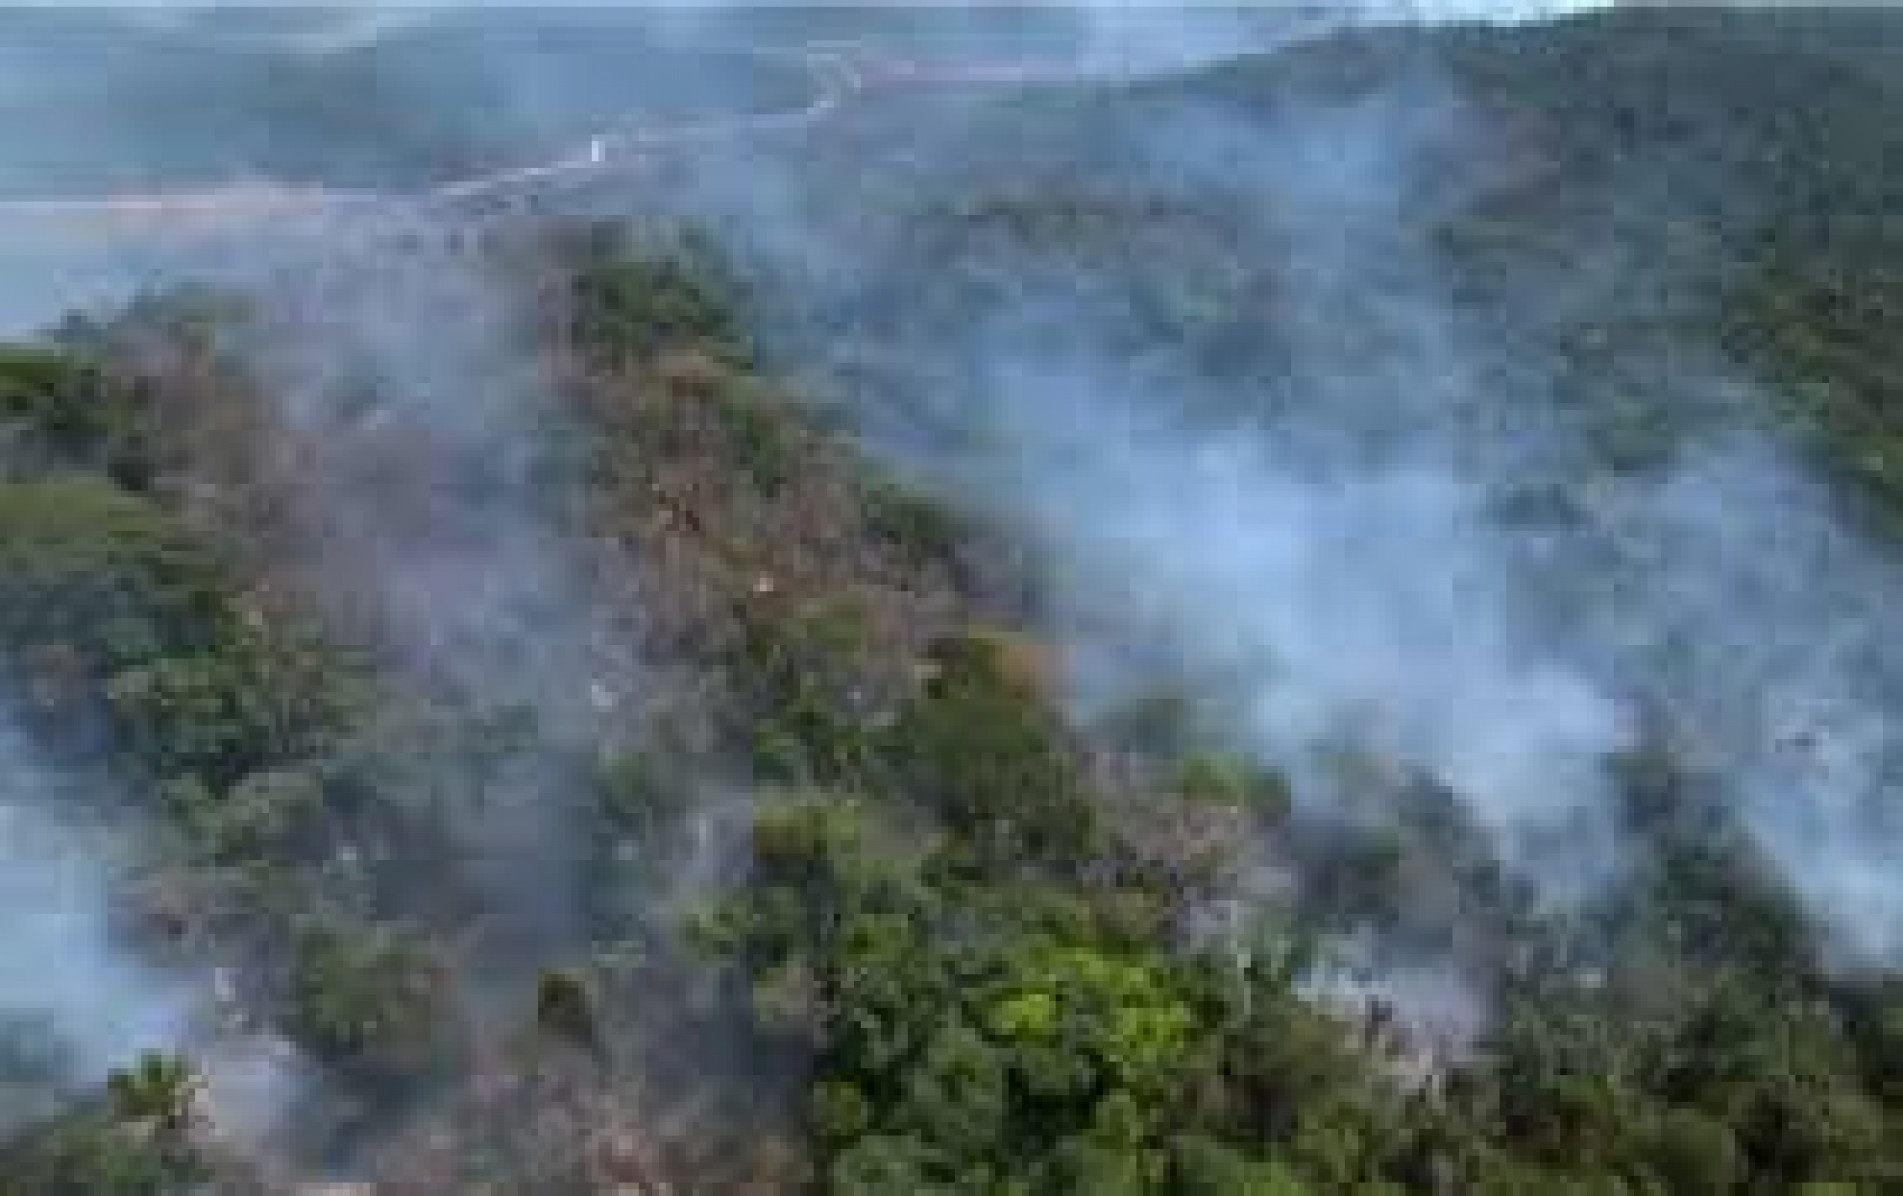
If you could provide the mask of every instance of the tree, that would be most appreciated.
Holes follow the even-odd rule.
[[[585,982],[579,974],[567,969],[544,969],[537,978],[535,1016],[536,1024],[545,1032],[567,1040],[592,1051],[602,1049],[602,1038],[593,1000]]]
[[[151,1123],[167,1136],[182,1137],[192,1125],[201,1082],[191,1064],[181,1056],[158,1052],[146,1052],[131,1067],[111,1071],[107,1081],[107,1093],[114,1116],[122,1121]]]
[[[834,1160],[827,1176],[832,1196],[959,1196],[955,1189],[941,1179],[943,1163],[935,1151],[914,1137],[875,1135],[861,1138]]]
[[[1254,1159],[1227,1144],[1199,1134],[1188,1134],[1172,1140],[1170,1154],[1170,1176],[1167,1188],[1169,1196],[1306,1196],[1308,1189],[1288,1168],[1276,1162]]]
[[[902,1092],[893,1121],[956,1158],[974,1163],[988,1161],[1011,1122],[1007,1074],[1002,1054],[969,1027],[953,1024],[941,1029],[926,1047],[922,1057],[904,1071]]]
[[[437,997],[440,979],[425,952],[386,927],[317,925],[305,928],[297,938],[291,962],[288,1030],[321,1058],[376,1079],[392,1081],[417,1080],[442,1058],[446,1029]]]
[[[1746,1174],[1746,1163],[1732,1130],[1721,1121],[1692,1108],[1672,1108],[1657,1116],[1647,1135],[1644,1151],[1650,1170],[1664,1182],[1670,1192],[1687,1196],[1713,1196],[1734,1191]]]

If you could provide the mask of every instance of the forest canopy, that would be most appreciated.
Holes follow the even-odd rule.
[[[664,162],[677,186],[638,212],[515,212],[468,236],[355,242],[207,289],[168,289],[0,348],[0,828],[26,809],[59,825],[106,910],[78,947],[24,969],[0,952],[0,1191],[25,1196],[312,1192],[347,1179],[377,1193],[833,1193],[843,1196],[1886,1193],[1903,1183],[1903,879],[1864,866],[1903,846],[1892,759],[1865,745],[1902,714],[1890,599],[1903,488],[1903,20],[1887,13],[1638,10],[1531,25],[1356,30],[1163,78],[1017,87],[944,107],[916,97],[842,115],[792,147]],[[37,998],[33,967],[90,977],[95,953],[131,967],[91,1013],[187,1004],[193,1014],[104,1068],[70,1065],[35,1042],[104,1035]],[[1547,667],[1556,641],[1589,644],[1592,668]]]

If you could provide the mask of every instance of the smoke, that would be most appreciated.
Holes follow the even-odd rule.
[[[1747,428],[1684,447],[1652,474],[1579,477],[1558,473],[1590,451],[1552,401],[1561,367],[1510,325],[1477,326],[1464,315],[1431,241],[1439,217],[1473,197],[1446,181],[1448,162],[1484,156],[1496,132],[1431,82],[1413,76],[1349,101],[1312,98],[1265,113],[1211,102],[1146,110],[1114,131],[1105,176],[1134,190],[1215,202],[1242,219],[1207,267],[1232,258],[1274,285],[1241,285],[1215,304],[1236,338],[1277,346],[1278,368],[1225,373],[1139,317],[1123,264],[1040,261],[1014,245],[981,261],[988,311],[958,310],[883,347],[884,383],[859,411],[876,446],[925,479],[1017,524],[1040,550],[1066,646],[1102,691],[1075,695],[1083,708],[1133,694],[1142,681],[1113,666],[1135,648],[1167,654],[1188,675],[1228,678],[1224,727],[1238,746],[1288,775],[1306,819],[1375,822],[1395,816],[1343,758],[1368,758],[1447,793],[1508,869],[1559,910],[1605,895],[1634,863],[1613,771],[1655,709],[1684,726],[1732,814],[1824,927],[1841,962],[1891,964],[1903,953],[1903,820],[1893,796],[1901,660],[1886,622],[1900,595],[1894,568],[1778,443]],[[355,258],[260,298],[266,322],[249,344],[281,418],[305,542],[302,566],[422,690],[488,714],[527,709],[553,744],[589,744],[620,732],[639,677],[603,598],[625,584],[572,535],[551,450],[562,419],[508,286],[451,257],[381,268]],[[739,148],[693,195],[737,212],[750,244],[829,300],[923,294],[915,248],[870,236],[849,189]],[[520,913],[519,942],[562,940],[581,846],[553,753],[531,749],[510,756],[463,825],[487,878]],[[68,979],[8,973],[44,985],[102,1062],[166,1033],[165,1004],[113,1007],[141,987],[104,938],[96,865],[47,868],[59,851],[32,851],[5,874],[66,898],[24,941],[55,943]],[[1126,72],[1182,69],[1294,36],[1288,14],[1143,11],[1105,4],[1079,14],[1083,64]],[[917,129],[905,148],[940,178],[988,177],[1008,130],[962,123]],[[1312,29],[1347,20],[1520,20],[1589,5],[1368,4],[1319,10]],[[1426,976],[1443,1020],[1471,1031],[1466,987],[1433,960],[1369,985],[1401,992]],[[1661,406],[1735,389],[1719,369],[1659,362],[1646,381]],[[954,455],[887,429],[927,414],[984,451]],[[1512,516],[1531,479],[1554,483],[1572,506],[1560,522]],[[1553,276],[1526,286],[1529,307],[1564,310],[1581,284]],[[64,835],[10,798],[24,834]]]
[[[722,176],[742,228],[795,279],[878,316],[856,328],[821,324],[820,336],[878,365],[859,408],[873,442],[926,483],[1016,523],[1038,548],[1084,678],[1122,693],[1078,693],[1086,707],[1133,695],[1146,679],[1105,663],[1167,651],[1189,675],[1226,678],[1224,721],[1237,743],[1288,776],[1307,818],[1361,823],[1399,817],[1343,758],[1366,758],[1448,794],[1507,869],[1555,911],[1607,897],[1640,859],[1615,773],[1656,711],[1697,744],[1695,766],[1819,924],[1825,954],[1842,967],[1894,965],[1903,951],[1903,819],[1895,795],[1900,657],[1887,623],[1903,592],[1888,552],[1856,529],[1823,482],[1748,414],[1770,406],[1708,356],[1690,352],[1586,382],[1536,334],[1538,312],[1596,313],[1609,301],[1589,276],[1525,278],[1489,318],[1476,320],[1433,236],[1483,191],[1500,132],[1426,76],[1406,74],[1351,98],[1278,95],[1273,108],[1198,101],[1114,110],[1106,146],[1065,142],[1071,184],[1203,203],[1233,218],[1207,261],[1193,236],[1093,258],[969,229],[962,261],[917,258],[932,237],[875,239],[836,186],[819,201],[798,182]],[[906,148],[959,201],[1038,194],[1038,142],[982,115],[951,131],[922,127]],[[1632,471],[1607,464],[1577,414],[1628,400],[1636,384],[1651,411],[1728,411],[1719,431],[1687,433],[1659,465]],[[1160,331],[1143,309],[1158,272],[1231,288],[1206,317],[1260,349],[1255,369],[1216,370],[1181,331]],[[932,295],[914,324],[880,309],[891,295]],[[1528,518],[1523,499],[1546,489],[1567,513]]]
[[[448,819],[482,881],[495,891],[512,940],[554,950],[574,932],[584,844],[574,826],[576,781],[567,754],[613,752],[639,720],[628,579],[613,552],[577,533],[575,460],[563,454],[574,441],[551,379],[530,345],[530,315],[483,263],[445,252],[380,264],[367,253],[349,253],[309,274],[268,276],[253,294],[259,318],[232,346],[251,362],[275,411],[294,528],[288,562],[346,636],[367,637],[400,686],[454,717],[492,728],[479,760],[468,760],[474,794]]]
[[[1129,594],[1148,623],[1164,626],[1195,673],[1256,677],[1234,719],[1245,738],[1299,780],[1297,794],[1318,808],[1351,800],[1329,778],[1328,761],[1344,747],[1425,773],[1458,794],[1511,857],[1547,882],[1608,868],[1599,763],[1624,746],[1629,731],[1617,703],[1535,637],[1521,604],[1524,592],[1504,565],[1508,548],[1483,515],[1485,488],[1429,459],[1385,469],[1323,475],[1242,438],[1172,438],[1115,410],[1115,393],[1098,386],[1059,438],[1041,426],[1016,443],[1040,446],[1017,470],[1024,507],[1082,604],[1100,607],[1102,594]],[[1044,374],[1002,393],[1054,395],[1074,381]],[[1069,462],[1055,487],[1050,482],[1062,451]]]
[[[181,961],[163,966],[142,953],[127,924],[120,890],[144,855],[147,828],[128,816],[104,776],[47,760],[9,718],[0,723],[0,896],[8,912],[4,948],[0,950],[0,1133],[57,1111],[63,1096],[98,1083],[148,1052],[189,1050],[202,1085],[200,1096],[206,1131],[227,1149],[254,1152],[280,1132],[299,1101],[313,1092],[314,1076],[292,1044],[230,1019],[230,972]]]
[[[1516,396],[1484,394],[1485,360],[1467,344],[1414,235],[1426,226],[1430,173],[1466,132],[1458,107],[1436,89],[1421,87],[1335,106],[1305,105],[1264,127],[1218,109],[1176,108],[1135,139],[1133,189],[1231,196],[1250,216],[1235,254],[1274,262],[1285,286],[1239,320],[1292,347],[1280,376],[1239,383],[1210,376],[1176,344],[1133,340],[1117,279],[1079,279],[1029,265],[1002,291],[1012,296],[951,345],[907,343],[895,390],[957,420],[993,454],[952,471],[971,496],[1023,524],[1041,548],[1077,628],[1120,624],[1163,639],[1193,676],[1249,677],[1226,716],[1233,734],[1297,780],[1297,796],[1318,816],[1353,803],[1333,764],[1344,750],[1376,757],[1455,791],[1508,860],[1559,900],[1598,888],[1618,864],[1603,764],[1626,747],[1632,730],[1622,705],[1548,633],[1527,574],[1530,554],[1490,512],[1514,475],[1550,454],[1548,431],[1490,417],[1510,411]],[[1071,646],[1078,657],[1117,656],[1127,644],[1083,641]],[[1493,444],[1475,439],[1486,426],[1515,429]]]
[[[1822,483],[1762,439],[1712,448],[1647,487],[1604,497],[1604,533],[1623,541],[1633,571],[1648,574],[1636,612],[1608,593],[1596,607],[1592,633],[1605,650],[1622,656],[1655,701],[1689,729],[1691,766],[1718,778],[1753,838],[1832,934],[1831,946],[1842,964],[1888,967],[1903,958],[1903,892],[1892,865],[1903,845],[1903,806],[1895,799],[1903,748],[1894,719],[1903,691],[1903,659],[1889,625],[1903,588],[1896,561],[1854,531]]]
[[[0,1016],[11,1050],[30,1045],[50,1069],[47,1079],[82,1082],[97,1079],[143,1052],[176,1044],[184,1028],[188,1004],[185,986],[140,963],[122,941],[114,914],[112,888],[119,875],[115,860],[125,843],[97,819],[96,782],[65,774],[44,761],[11,721],[0,723],[0,894],[9,913],[4,949],[0,951]],[[0,1125],[22,1113],[0,1100]]]

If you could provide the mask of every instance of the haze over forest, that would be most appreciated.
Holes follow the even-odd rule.
[[[1881,1195],[1903,1189],[1903,86],[1903,13],[1879,7],[1355,1],[1271,6],[129,6],[0,8],[0,897],[0,1196],[703,1196]]]

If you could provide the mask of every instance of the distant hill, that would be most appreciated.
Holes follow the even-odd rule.
[[[656,150],[642,173],[593,179],[603,216],[503,213],[474,236],[322,239],[262,266],[259,286],[160,293],[0,352],[0,807],[101,825],[106,935],[84,905],[47,951],[34,933],[0,936],[0,1193],[41,1196],[364,1190],[838,1196],[1871,1196],[1903,1190],[1903,667],[1897,554],[1903,495],[1903,13],[1635,8],[1537,26],[1362,29],[1139,82],[876,86],[823,119]],[[39,186],[231,169],[397,182],[506,157],[621,105],[780,104],[800,81],[682,46],[864,34],[957,54],[1088,42],[1087,17],[1005,29],[983,14],[885,10],[616,16],[463,13],[317,56],[284,49],[283,28],[208,41],[183,26],[11,14],[13,177]],[[63,1064],[146,986],[100,983],[136,951],[203,992],[205,1031],[104,1077]],[[61,892],[0,852],[0,889],[60,915]],[[267,1086],[295,1090],[287,1113],[238,1107]]]
[[[285,181],[353,186],[411,186],[491,166],[535,161],[600,129],[633,121],[796,106],[810,94],[811,82],[797,64],[697,44],[668,34],[642,13],[596,10],[463,13],[397,26],[372,39],[313,50],[311,36],[291,37],[281,24],[240,23],[236,29],[211,29],[194,22],[148,22],[101,14],[0,10],[0,195],[54,195],[186,185],[265,176]]]
[[[991,300],[952,281],[1021,276],[1027,262],[1045,265],[1044,278],[1113,276],[1117,302],[1146,319],[1193,307],[1197,321],[1145,328],[1273,381],[1278,361],[1275,328],[1239,297],[1273,295],[1278,262],[1233,252],[1251,220],[1246,137],[1224,158],[1219,141],[1197,145],[1212,115],[1241,131],[1313,110],[1399,96],[1426,120],[1441,106],[1460,130],[1417,182],[1415,231],[1473,321],[1497,320],[1504,353],[1535,335],[1583,381],[1697,347],[1774,381],[1792,408],[1775,414],[1820,435],[1845,465],[1903,503],[1903,460],[1872,441],[1903,441],[1903,230],[1903,12],[1857,8],[1792,11],[1629,8],[1530,26],[1393,27],[1351,30],[1195,71],[1114,88],[1032,87],[1002,98],[971,95],[954,120],[931,101],[858,110],[849,128],[811,151],[839,222],[892,235],[876,297],[858,296],[880,322],[965,320]],[[1184,162],[1201,162],[1193,177],[1155,157],[1155,128],[1181,127]],[[917,128],[954,129],[951,143],[920,149]],[[1550,292],[1579,298],[1539,320],[1537,297]],[[895,295],[930,293],[931,313]],[[1239,181],[1224,199],[1225,162]]]

